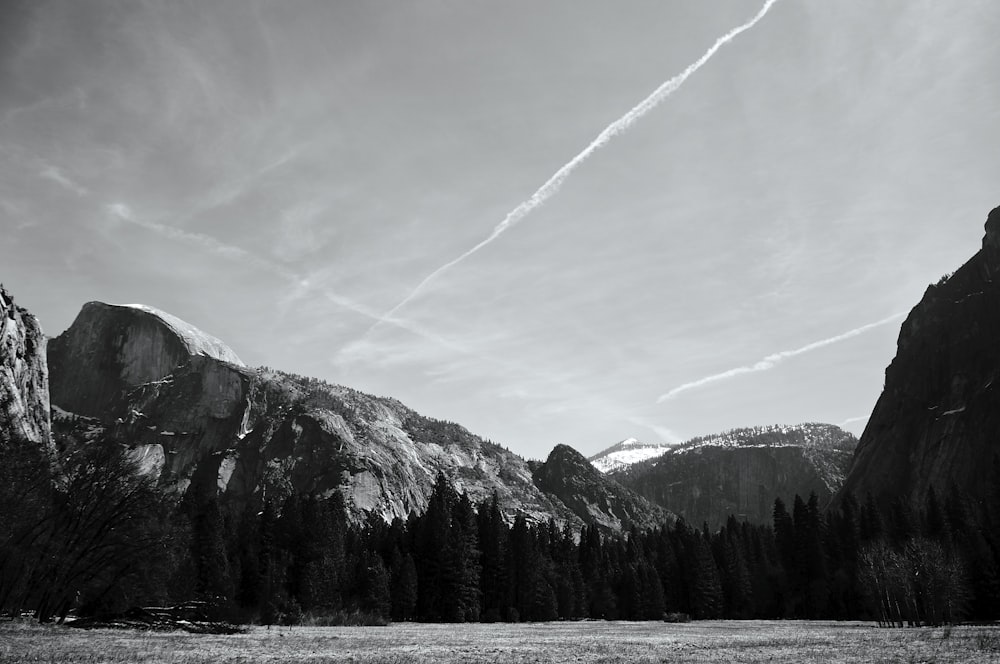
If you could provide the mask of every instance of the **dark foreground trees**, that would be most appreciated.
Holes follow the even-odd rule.
[[[133,600],[149,594],[146,589],[160,585],[156,579],[164,535],[160,526],[166,505],[149,479],[141,474],[126,450],[118,445],[96,444],[84,447],[65,459],[57,470],[45,455],[22,447],[16,464],[4,467],[0,529],[0,610],[6,613],[32,612],[41,622],[64,616],[73,607],[89,604],[96,607],[113,603],[127,607]]]
[[[120,610],[133,605],[200,603],[229,620],[290,623],[310,618],[319,622],[438,621],[535,621],[588,618],[656,621],[664,617],[876,619],[887,625],[942,624],[965,618],[998,618],[998,529],[990,514],[975,510],[955,491],[944,502],[932,497],[922,509],[894,508],[883,513],[872,501],[845,500],[838,511],[823,513],[814,497],[796,498],[790,508],[776,500],[773,526],[753,525],[732,518],[716,533],[684,523],[615,535],[588,524],[580,530],[503,514],[497,496],[475,504],[439,476],[425,512],[387,523],[373,513],[359,523],[350,519],[341,494],[324,497],[286,493],[262,502],[226,504],[210,484],[174,504],[141,475],[124,449],[111,444],[84,446],[55,469],[45,457],[8,455],[0,476],[0,612],[32,611],[41,621],[60,617],[71,608],[84,613]]]

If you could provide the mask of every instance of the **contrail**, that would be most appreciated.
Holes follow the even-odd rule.
[[[845,420],[838,425],[841,428],[853,423],[862,421],[866,421],[870,419],[870,415],[863,415],[865,416],[852,417]]]
[[[657,400],[658,404],[669,400],[684,392],[741,375],[769,370],[785,360],[797,356],[858,336],[870,330],[887,324],[905,316],[907,312],[900,312],[881,320],[851,330],[842,334],[815,342],[793,350],[783,351],[769,355],[752,365],[738,367],[694,381],[681,385],[663,394]]]
[[[417,336],[450,349],[458,353],[488,361],[492,360],[460,344],[439,335],[410,321],[378,314],[375,310],[331,290],[310,285],[304,277],[242,248],[226,244],[208,235],[187,231],[144,219],[134,214],[128,205],[121,203],[113,203],[105,206],[106,211],[120,221],[145,229],[168,239],[193,245],[224,258],[236,260],[287,280],[298,286],[309,289],[336,305],[359,314],[371,320],[388,323]]]
[[[118,220],[140,227],[169,239],[197,246],[209,252],[222,257],[239,261],[275,275],[299,285],[308,285],[303,277],[274,262],[264,259],[245,249],[223,243],[213,237],[199,233],[195,233],[141,218],[135,215],[130,207],[122,203],[114,203],[106,206],[106,210]],[[376,311],[329,290],[323,288],[319,293],[332,303],[373,320],[387,322],[429,339],[443,343],[441,339],[415,326],[410,325],[399,319],[379,315]]]
[[[512,210],[493,230],[489,236],[464,253],[433,271],[426,277],[401,301],[386,313],[384,317],[390,317],[416,297],[432,281],[446,271],[490,244],[505,232],[554,195],[571,173],[597,150],[628,129],[637,121],[683,85],[686,80],[706,63],[719,49],[739,35],[755,26],[778,0],[767,0],[753,18],[723,35],[697,60],[680,73],[662,84],[638,104],[603,130],[587,147],[562,167],[529,197]]]

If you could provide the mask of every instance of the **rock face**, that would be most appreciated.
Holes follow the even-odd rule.
[[[655,503],[677,514],[696,527],[706,523],[713,529],[725,524],[729,515],[755,523],[771,523],[774,499],[779,496],[789,505],[797,493],[805,499],[812,492],[816,493],[821,504],[828,502],[843,483],[856,441],[853,435],[832,425],[811,423],[794,426],[773,426],[739,429],[715,435],[693,439],[652,460],[635,464],[624,471],[612,474],[620,483]]]
[[[675,520],[675,516],[663,508],[653,504],[602,473],[577,451],[567,445],[557,445],[544,463],[534,471],[534,481],[540,489],[557,498],[585,522],[594,522],[608,530],[624,530],[633,525],[640,529],[662,526]]]
[[[90,302],[67,331],[50,345],[54,403],[63,410],[100,419],[107,436],[129,444],[144,470],[157,476],[164,487],[179,490],[217,491],[226,500],[279,499],[293,491],[324,495],[340,488],[356,516],[369,509],[388,519],[422,511],[438,473],[444,473],[460,491],[467,491],[473,501],[490,498],[495,491],[509,516],[521,511],[536,519],[580,523],[572,511],[534,486],[527,461],[457,425],[423,417],[394,400],[367,395],[345,387],[277,371],[245,368],[227,347],[179,320],[145,307],[117,307]]]
[[[13,297],[0,285],[0,443],[11,441],[34,443],[48,448],[51,444],[47,363],[45,353],[45,339],[36,318],[21,307],[15,305]]]
[[[861,438],[844,489],[862,500],[869,493],[884,506],[899,497],[921,505],[931,485],[940,495],[956,486],[981,500],[997,487],[1000,452],[1000,249],[1000,207],[989,214],[981,250],[952,275],[929,287],[901,326],[895,357],[885,372],[885,386]]]
[[[170,315],[142,305],[112,305],[91,301],[85,305],[70,328],[48,344],[48,360],[51,371],[50,393],[53,402],[68,411],[84,416],[99,417],[121,405],[128,391],[148,382],[161,379],[191,357],[202,356],[241,366],[241,362],[234,352],[217,339]]]
[[[660,443],[645,443],[633,438],[628,438],[588,458],[592,465],[600,471],[606,473],[624,470],[631,465],[657,457],[669,451],[672,446]]]

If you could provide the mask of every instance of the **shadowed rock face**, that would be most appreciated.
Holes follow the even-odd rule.
[[[921,503],[932,485],[939,494],[955,486],[977,498],[985,498],[998,481],[996,467],[1000,453],[1000,207],[989,214],[981,250],[951,276],[928,288],[919,304],[911,310],[899,333],[896,356],[886,370],[885,386],[861,438],[843,491],[862,499],[869,493],[884,506],[898,497]]]
[[[127,392],[144,383],[161,379],[191,357],[203,356],[242,366],[236,354],[221,342],[174,317],[154,309],[137,305],[111,305],[92,301],[83,307],[71,327],[48,344],[48,363],[51,368],[50,391],[52,402],[65,410],[84,416],[99,417],[121,406]]]
[[[14,304],[13,297],[0,285],[0,443],[11,441],[36,443],[49,449],[51,445],[47,364],[45,354],[45,339],[36,318],[24,309]]]
[[[538,487],[559,500],[568,507],[584,522],[594,522],[608,530],[622,530],[634,525],[640,529],[662,526],[675,520],[675,516],[663,508],[653,504],[599,471],[580,453],[567,445],[556,445],[546,461],[536,469],[533,476]]]
[[[822,504],[828,502],[843,483],[856,441],[853,435],[830,424],[803,424],[794,426],[773,426],[742,429],[691,440],[652,460],[636,464],[624,471],[611,474],[621,483],[649,500],[674,512],[696,527],[706,522],[712,529],[724,525],[729,515],[755,523],[771,523],[774,499],[780,497],[789,505],[797,494],[805,498],[814,491]]]

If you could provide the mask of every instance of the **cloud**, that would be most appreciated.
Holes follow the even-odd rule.
[[[230,259],[246,261],[255,266],[260,267],[272,272],[276,272],[289,279],[294,278],[290,273],[273,264],[258,257],[244,249],[223,243],[212,237],[204,234],[190,232],[137,217],[127,204],[118,202],[107,204],[106,208],[111,216],[117,220],[140,227],[169,239],[195,245],[214,254]]]
[[[703,55],[681,72],[662,84],[638,104],[604,129],[590,144],[563,166],[529,197],[509,212],[488,237],[454,259],[446,263],[429,274],[402,300],[384,315],[390,317],[415,298],[431,282],[443,273],[490,244],[557,193],[567,178],[595,152],[619,135],[627,131],[631,126],[681,87],[687,79],[707,63],[718,50],[741,33],[754,27],[767,13],[777,0],[767,0],[754,17],[745,23],[732,29],[718,39]]]
[[[64,174],[61,170],[54,166],[48,165],[38,174],[42,177],[52,181],[60,185],[67,190],[79,196],[86,196],[89,192],[87,188],[79,184]]]
[[[905,316],[905,312],[899,312],[881,320],[855,328],[839,335],[808,344],[797,349],[777,352],[767,356],[754,364],[738,367],[716,374],[711,375],[676,387],[658,397],[657,404],[670,400],[684,392],[710,384],[730,379],[745,374],[770,370],[785,360],[858,336],[875,328],[885,325]]]
[[[183,230],[144,219],[136,215],[126,203],[117,202],[106,205],[107,212],[116,220],[137,226],[166,238],[196,246],[215,255],[244,263],[287,280],[299,291],[311,291],[337,306],[352,311],[372,320],[381,320],[451,350],[478,357],[473,351],[408,321],[397,318],[386,318],[374,310],[366,306],[326,288],[316,288],[308,278],[289,270],[281,265],[260,257],[242,248],[226,244],[208,235]],[[364,357],[376,357],[380,349],[361,345],[354,348],[345,348],[345,352]]]

